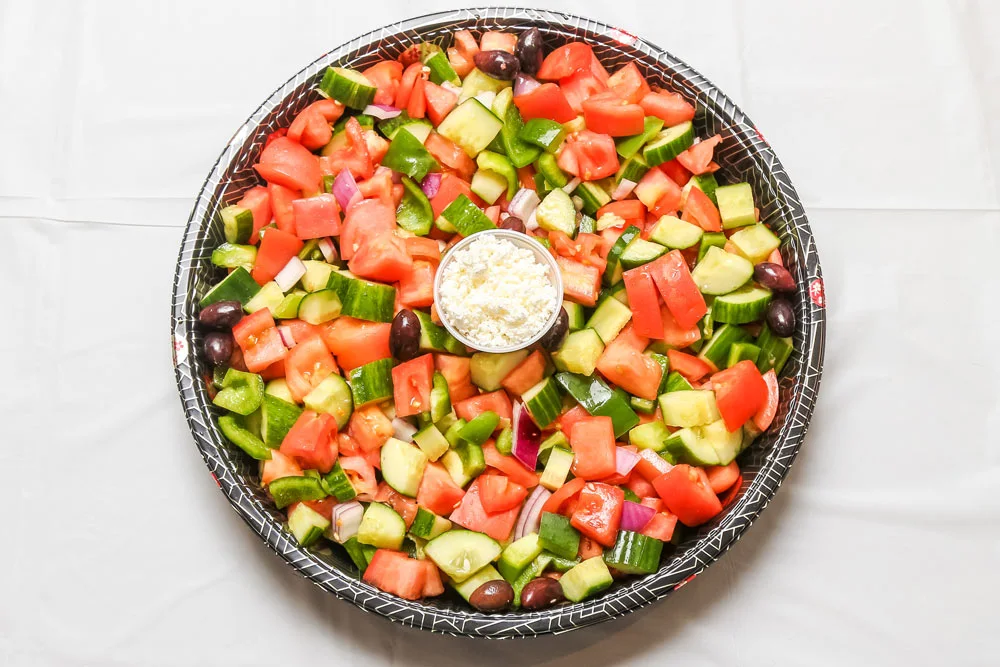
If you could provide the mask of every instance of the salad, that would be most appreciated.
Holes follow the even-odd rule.
[[[328,67],[316,89],[316,99],[266,142],[255,168],[262,181],[220,212],[225,238],[210,258],[225,276],[201,299],[202,355],[213,371],[205,376],[223,436],[260,463],[260,479],[301,547],[345,552],[368,584],[408,600],[457,594],[479,611],[534,610],[595,595],[623,576],[654,573],[684,530],[713,520],[743,486],[737,457],[773,422],[778,406],[778,376],[792,351],[794,279],[783,265],[777,236],[759,218],[749,183],[718,183],[713,158],[722,137],[695,137],[695,108],[678,93],[653,87],[633,62],[609,74],[585,42],[573,41],[546,52],[538,28],[517,32],[454,33],[451,47],[422,42],[363,71]],[[443,256],[463,238],[499,227],[530,236],[553,254],[565,295],[553,327],[529,348],[493,355],[465,347],[442,326],[435,307],[435,274]],[[518,279],[508,270],[490,280]]]

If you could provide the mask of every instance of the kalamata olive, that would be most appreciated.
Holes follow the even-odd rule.
[[[551,328],[543,335],[539,341],[542,347],[549,351],[554,350],[559,346],[566,334],[568,329],[568,315],[565,309],[560,307],[559,313],[555,322]]]
[[[218,332],[210,332],[205,336],[203,344],[203,350],[206,360],[214,366],[228,365],[233,352],[234,343],[232,335],[228,333]]]
[[[540,67],[543,60],[542,45],[542,37],[538,27],[533,27],[524,33],[519,37],[515,51],[520,64],[520,69],[527,74],[534,75]]]
[[[763,262],[754,266],[754,279],[763,286],[769,289],[780,292],[794,292],[796,287],[794,280],[789,271],[779,264],[767,262]]]
[[[521,233],[526,233],[526,228],[523,222],[519,217],[513,216],[508,216],[500,225],[501,228],[515,231]]]
[[[772,300],[768,305],[765,314],[765,319],[769,328],[777,335],[783,337],[791,337],[795,328],[795,317],[793,309],[789,301],[782,298],[778,298]]]
[[[495,612],[505,610],[512,604],[514,597],[514,592],[511,584],[503,580],[494,580],[485,583],[478,587],[470,596],[469,603],[479,611],[488,612]]]
[[[242,304],[238,301],[219,301],[202,309],[199,314],[199,322],[203,327],[222,331],[229,330],[239,322],[243,316],[243,311]]]
[[[527,610],[539,610],[544,609],[564,600],[563,589],[557,580],[547,577],[540,577],[534,579],[524,586],[521,593],[521,607]]]
[[[505,51],[497,50],[481,51],[474,56],[475,67],[491,77],[499,80],[512,81],[521,67],[517,57]]]
[[[414,313],[407,309],[401,309],[394,318],[391,325],[389,344],[391,354],[396,358],[402,361],[410,360],[418,355],[421,331],[420,322]]]

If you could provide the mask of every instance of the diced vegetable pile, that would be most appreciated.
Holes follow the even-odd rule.
[[[783,265],[777,236],[759,220],[749,183],[718,184],[713,157],[722,137],[695,138],[693,106],[678,93],[650,86],[634,62],[609,75],[586,42],[569,42],[545,54],[538,29],[515,33],[458,31],[447,50],[425,42],[361,72],[330,67],[316,89],[317,99],[267,140],[255,169],[264,182],[221,211],[226,241],[211,254],[213,263],[229,272],[201,301],[205,357],[215,373],[207,379],[224,436],[261,464],[261,483],[288,516],[288,529],[302,546],[344,549],[368,583],[409,600],[441,595],[450,587],[481,611],[534,609],[593,596],[621,575],[653,573],[682,528],[710,522],[737,495],[743,482],[736,458],[775,419],[779,375],[791,352],[794,313],[786,297],[797,285]],[[434,308],[433,278],[443,253],[463,237],[500,226],[530,235],[554,253],[567,295],[557,326],[532,348],[505,354],[472,353],[442,328]]]

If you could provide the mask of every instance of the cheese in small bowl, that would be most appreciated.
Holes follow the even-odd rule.
[[[526,347],[541,338],[556,321],[563,296],[560,272],[550,253],[530,236],[514,231],[498,229],[477,233],[463,240],[447,252],[438,269],[435,284],[435,304],[443,324],[461,342],[480,351],[493,352],[508,352]]]

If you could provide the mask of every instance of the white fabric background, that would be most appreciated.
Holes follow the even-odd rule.
[[[183,419],[170,362],[167,304],[181,231],[203,178],[231,133],[276,86],[315,57],[358,34],[408,15],[449,8],[448,2],[86,2],[38,3],[9,0],[0,3],[0,281],[6,304],[0,442],[4,528],[0,548],[0,665],[552,665],[994,665],[1000,591],[1000,382],[997,264],[1000,243],[1000,17],[998,3],[890,2],[535,2],[617,24],[668,49],[706,74],[751,115],[783,160],[804,199],[820,249],[829,305],[829,339],[821,397],[809,437],[784,487],[753,528],[722,560],[668,600],[618,621],[557,638],[484,644],[399,628],[318,591],[272,555],[234,514],[203,466]]]

